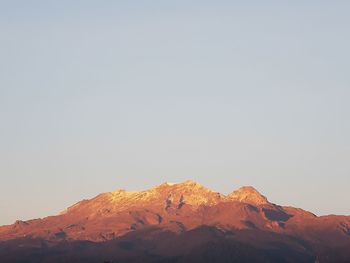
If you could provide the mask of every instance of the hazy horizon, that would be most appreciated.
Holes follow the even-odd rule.
[[[120,188],[132,191],[143,190],[165,182],[179,182],[191,179],[213,190],[226,194],[244,185],[252,185],[274,203],[299,207],[319,215],[330,214],[350,215],[349,199],[350,113],[350,76],[348,72],[350,65],[349,2],[341,1],[272,1],[241,3],[234,1],[137,1],[133,2],[111,1],[0,1],[0,146],[0,210],[0,225],[13,223],[16,219],[28,219],[54,215],[77,201]]]

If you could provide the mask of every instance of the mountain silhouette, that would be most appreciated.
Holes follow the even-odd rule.
[[[89,200],[83,200],[66,209],[58,215],[26,221],[16,221],[14,224],[0,227],[0,262],[24,262],[28,263],[35,262],[51,263],[68,262],[231,262],[350,262],[350,216],[318,216],[299,208],[280,206],[273,203],[251,186],[242,187],[227,195],[220,194],[192,181],[186,181],[178,184],[165,183],[145,191],[135,192],[120,190],[101,194]]]

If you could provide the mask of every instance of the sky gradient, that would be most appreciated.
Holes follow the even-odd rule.
[[[214,190],[227,193],[243,185],[252,185],[275,203],[300,207],[318,214],[350,214],[350,137],[350,76],[349,72],[350,64],[350,2],[346,1],[67,1],[0,1],[0,219],[0,225],[12,223],[17,219],[31,219],[55,214],[77,201],[120,188],[131,190],[142,190],[166,181],[177,182],[192,179]]]

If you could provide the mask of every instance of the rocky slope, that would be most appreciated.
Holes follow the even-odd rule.
[[[324,216],[318,217],[311,213],[297,208],[280,206],[272,203],[252,187],[243,187],[226,196],[208,189],[193,181],[187,181],[179,184],[165,183],[148,190],[137,192],[130,192],[123,190],[101,194],[90,200],[84,200],[70,207],[57,216],[27,221],[18,221],[12,225],[0,227],[0,259],[6,259],[6,262],[23,262],[23,256],[29,262],[78,262],[103,262],[103,260],[146,262],[229,262],[236,260],[251,262],[350,262],[350,216]],[[213,261],[205,261],[211,257]]]

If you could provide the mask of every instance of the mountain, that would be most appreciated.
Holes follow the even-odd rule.
[[[92,199],[79,202],[68,208],[58,215],[26,221],[17,221],[12,225],[0,226],[0,262],[16,263],[23,262],[29,263],[34,262],[50,263],[67,262],[203,262],[350,262],[350,216],[318,216],[298,208],[280,206],[270,202],[254,188],[249,186],[242,187],[227,195],[212,191],[191,180],[177,184],[165,183],[145,191],[131,192],[120,190],[101,194]]]

